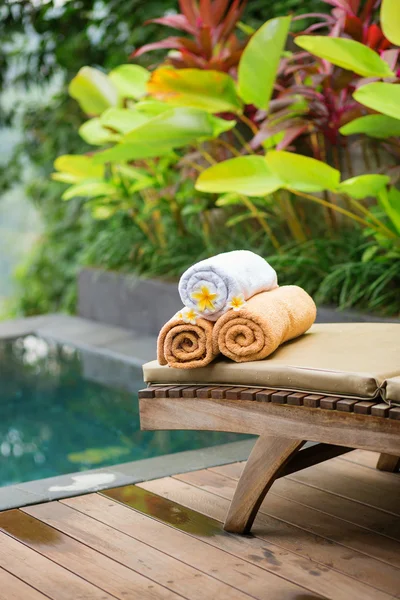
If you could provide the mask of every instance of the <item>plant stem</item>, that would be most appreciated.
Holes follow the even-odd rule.
[[[221,139],[222,138],[218,138],[214,140],[216,142],[223,146],[230,151],[233,155],[238,157],[242,156],[240,152],[231,144],[225,140]]]
[[[268,223],[259,213],[256,206],[254,204],[247,196],[241,195],[240,197],[245,205],[249,210],[254,217],[259,223],[262,228],[267,234],[271,242],[278,253],[281,253],[281,247],[279,242]]]
[[[345,215],[350,218],[369,228],[373,228],[376,232],[382,233],[381,227],[375,227],[370,223],[364,219],[353,213],[339,206],[333,204],[316,196],[313,196],[309,194],[295,190],[287,188],[290,191],[295,195],[299,196],[320,204],[323,206],[329,207],[338,212]],[[387,229],[387,236],[390,231],[390,237],[397,238],[396,234]]]
[[[242,135],[238,130],[239,129],[235,128],[231,130],[233,131],[232,132],[248,153],[249,154],[255,154],[255,153],[251,147]]]
[[[240,114],[239,116],[238,114],[239,119],[245,124],[247,125],[254,135],[255,135],[258,133],[258,129],[256,125],[246,116],[244,114]]]

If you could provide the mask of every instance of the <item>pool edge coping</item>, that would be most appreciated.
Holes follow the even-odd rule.
[[[256,439],[249,439],[200,449],[186,451],[124,463],[102,468],[82,471],[0,487],[0,512],[35,504],[53,501],[65,498],[72,497],[151,480],[203,469],[247,460]],[[91,478],[92,483],[83,484],[85,476]]]

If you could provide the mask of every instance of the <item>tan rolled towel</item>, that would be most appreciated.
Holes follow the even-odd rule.
[[[170,367],[188,369],[206,366],[212,361],[220,351],[213,352],[212,335],[214,323],[202,318],[196,318],[194,323],[189,323],[178,317],[174,317],[164,325],[159,334],[157,344],[157,356],[159,364],[164,365],[168,364]]]
[[[237,362],[244,362],[264,359],[277,349],[279,345],[304,333],[311,327],[316,317],[316,306],[311,297],[301,288],[297,286],[282,286],[274,290],[257,294],[247,301],[246,305],[238,311],[231,310],[218,320],[213,331],[213,343],[214,353],[218,350],[227,357]]]

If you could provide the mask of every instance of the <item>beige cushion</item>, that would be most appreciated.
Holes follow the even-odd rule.
[[[269,387],[278,389],[300,391],[361,398],[375,398],[387,384],[385,380],[393,377],[400,381],[400,324],[387,323],[351,323],[335,324],[316,324],[304,335],[283,345],[274,353],[264,360],[245,363],[235,363],[227,359],[217,359],[206,367],[195,369],[177,369],[159,365],[156,360],[143,366],[145,382],[155,384],[213,384],[211,383],[241,386]]]
[[[400,376],[388,379],[386,383],[386,400],[391,404],[395,404],[400,405]]]

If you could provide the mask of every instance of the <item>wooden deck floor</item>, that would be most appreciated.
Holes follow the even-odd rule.
[[[230,600],[253,598],[264,600],[309,600],[322,597],[337,600],[376,600],[400,597],[400,475],[375,471],[376,455],[365,451],[356,451],[278,480],[267,497],[255,522],[252,536],[241,537],[223,532],[222,523],[243,464],[228,465],[92,494],[0,513],[0,600],[109,600],[113,598],[147,600],[169,599]]]

